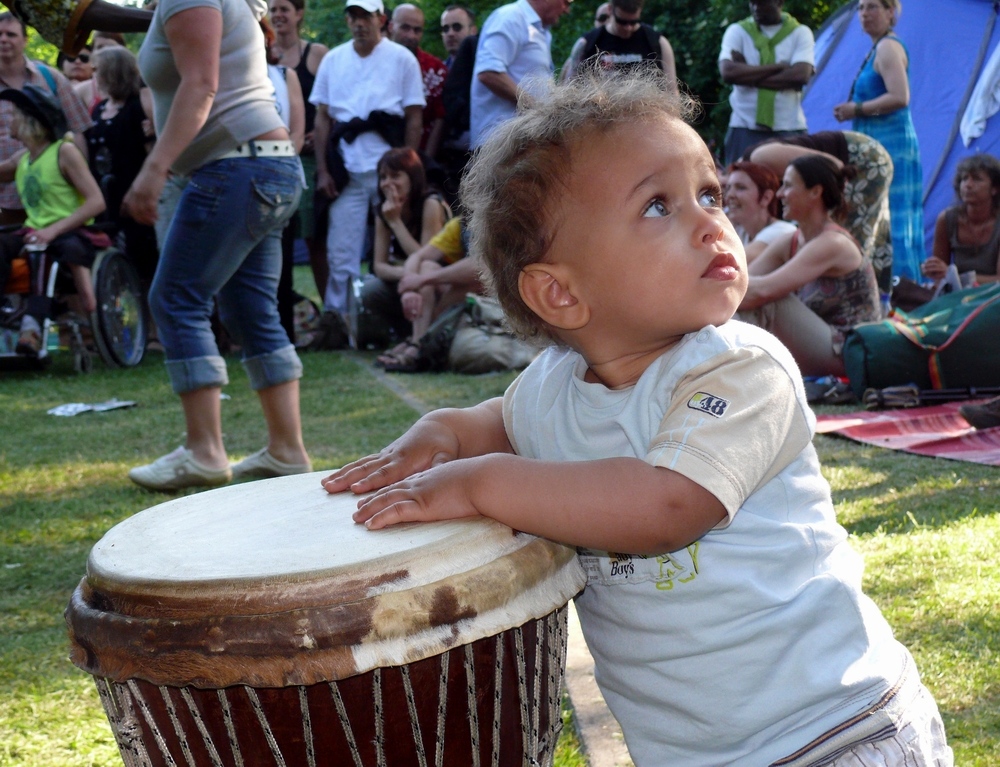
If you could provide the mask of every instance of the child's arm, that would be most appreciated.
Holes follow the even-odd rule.
[[[376,529],[401,522],[438,520],[482,515],[516,529],[572,545],[607,551],[654,554],[680,549],[698,539],[726,518],[727,513],[721,502],[707,490],[678,472],[653,466],[637,458],[617,458],[578,462],[547,462],[503,454],[494,454],[444,463],[390,485],[359,504],[354,520]]]
[[[8,159],[0,163],[0,182],[5,183],[9,183],[15,180],[17,166],[21,157],[27,150],[21,149]]]
[[[377,454],[366,456],[343,467],[321,482],[328,492],[335,493],[347,490],[360,494],[377,490],[414,474],[445,462],[493,453],[513,453],[503,422],[502,398],[495,398],[470,408],[437,410],[421,418],[403,435]]]
[[[59,167],[62,174],[78,191],[85,198],[80,206],[70,215],[33,233],[33,243],[47,244],[59,236],[85,225],[85,223],[105,210],[105,201],[96,181],[91,173],[81,152],[75,145],[68,141],[62,143],[59,149]]]

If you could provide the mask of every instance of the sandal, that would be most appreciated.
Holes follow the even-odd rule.
[[[386,355],[386,360],[383,364],[383,368],[388,372],[418,372],[420,368],[420,351],[418,345],[408,341],[403,350],[398,353],[392,355],[392,360],[388,359],[389,355]]]

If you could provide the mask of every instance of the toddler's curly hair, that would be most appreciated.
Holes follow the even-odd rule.
[[[497,127],[476,153],[461,184],[460,197],[470,233],[470,252],[482,258],[484,282],[499,301],[514,332],[529,340],[558,340],[550,329],[522,301],[518,285],[521,272],[527,265],[543,261],[552,241],[551,211],[569,178],[572,149],[594,133],[610,131],[620,126],[667,116],[688,122],[697,112],[696,102],[686,95],[673,95],[658,67],[630,73],[587,71],[565,83],[550,86],[540,94],[537,84],[522,91],[516,116]],[[609,168],[616,162],[613,156],[608,157]]]

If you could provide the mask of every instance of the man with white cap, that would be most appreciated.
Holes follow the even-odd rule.
[[[320,65],[309,101],[317,106],[314,143],[316,148],[317,188],[334,200],[330,208],[327,255],[330,271],[324,297],[325,327],[340,339],[327,340],[326,347],[341,345],[346,342],[341,318],[346,309],[349,284],[360,275],[368,210],[377,195],[378,184],[376,168],[380,157],[391,147],[404,145],[417,149],[421,140],[424,88],[420,67],[414,55],[406,48],[381,36],[385,15],[382,0],[346,0],[346,21],[353,39],[327,52]]]

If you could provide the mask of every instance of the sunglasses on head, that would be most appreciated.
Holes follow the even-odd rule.
[[[642,23],[640,19],[624,19],[616,14],[614,14],[615,23],[621,26],[638,26]]]
[[[442,29],[442,33],[446,33],[450,31],[456,33],[460,32],[465,28],[464,24],[457,22],[449,24],[443,24],[441,28]]]

